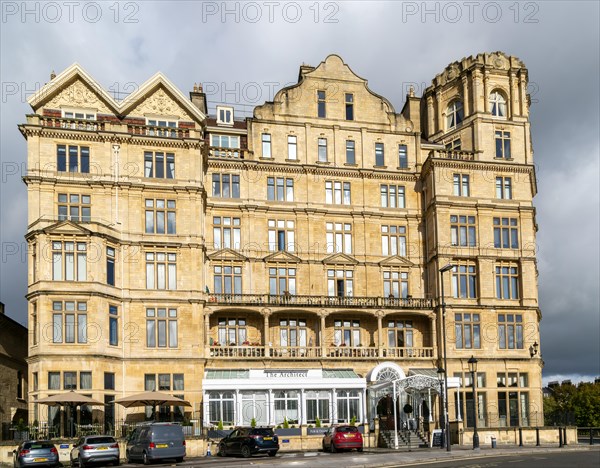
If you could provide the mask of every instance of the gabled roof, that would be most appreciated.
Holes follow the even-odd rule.
[[[36,110],[64,89],[66,85],[79,79],[97,95],[115,114],[123,116],[133,109],[135,105],[149,97],[153,92],[162,87],[192,116],[202,123],[206,118],[205,114],[193,105],[177,87],[165,76],[160,72],[156,73],[122,101],[118,102],[95,80],[77,63],[74,63],[46,84],[28,99],[28,103]]]

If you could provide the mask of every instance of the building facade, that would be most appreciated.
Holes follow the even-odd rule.
[[[335,54],[315,67],[301,65],[297,84],[279,90],[271,101],[255,108],[251,118],[237,119],[234,106],[217,105],[215,115],[208,115],[206,97],[198,85],[187,99],[165,76],[157,74],[120,102],[114,99],[77,64],[59,74],[28,101],[34,110],[20,128],[28,143],[28,199],[30,375],[30,393],[35,398],[74,388],[108,403],[119,396],[155,389],[179,395],[192,403],[192,409],[161,407],[160,418],[200,420],[204,426],[238,424],[324,423],[394,417],[373,384],[421,375],[429,387],[409,390],[399,400],[415,405],[414,413],[396,417],[435,424],[439,419],[436,370],[440,366],[443,343],[440,280],[445,280],[450,419],[471,426],[475,415],[467,360],[474,355],[478,360],[478,415],[481,426],[542,425],[541,367],[535,248],[535,177],[530,136],[526,69],[520,60],[499,52],[466,58],[447,67],[418,98],[411,90],[400,114],[386,98],[378,95]],[[150,411],[134,413],[109,405],[79,418],[101,418],[109,429],[118,421],[151,418]],[[438,271],[448,263],[455,266],[443,276]]]

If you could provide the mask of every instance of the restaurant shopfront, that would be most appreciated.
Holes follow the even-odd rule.
[[[286,421],[291,425],[305,425],[316,424],[317,419],[324,424],[351,422],[353,418],[358,423],[366,422],[366,379],[358,376],[353,370],[341,369],[253,369],[246,370],[231,369],[207,369],[205,373],[203,384],[204,418],[205,426],[217,426],[221,422],[224,426],[243,425],[251,425],[253,418],[257,425],[280,426]]]

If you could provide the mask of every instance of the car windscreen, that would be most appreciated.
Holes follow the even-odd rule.
[[[345,433],[353,433],[358,432],[358,428],[353,426],[341,426],[343,427],[338,427],[336,431],[338,432]]]
[[[47,449],[54,448],[54,444],[50,442],[38,441],[34,442],[24,444],[23,448],[26,449],[32,450],[41,449]]]
[[[273,434],[273,430],[269,428],[255,428],[251,430],[251,434],[253,435],[268,436],[272,436]]]
[[[112,437],[89,437],[91,438],[87,438],[87,442],[85,443],[92,444],[111,444],[116,442],[114,438]]]

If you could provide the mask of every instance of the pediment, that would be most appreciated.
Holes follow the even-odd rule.
[[[140,116],[158,116],[171,117],[183,120],[202,122],[206,119],[206,116],[190,102],[176,86],[167,78],[162,73],[158,72],[144,83],[134,92],[121,102],[121,112],[123,115]]]
[[[231,249],[227,248],[226,249],[222,249],[206,256],[212,261],[238,261],[242,262],[247,260],[247,257]]]
[[[47,83],[28,99],[28,103],[36,110],[43,106],[56,109],[67,108],[80,108],[92,110],[101,113],[111,114],[118,113],[118,104],[110,94],[103,89],[101,85],[97,82],[81,68],[76,62]]]
[[[343,253],[338,253],[327,257],[322,260],[322,263],[327,264],[346,264],[355,265],[359,263],[355,258]]]
[[[42,231],[47,234],[54,235],[91,235],[93,232],[85,228],[81,225],[68,220],[64,221],[60,221],[49,226]]]
[[[300,263],[301,259],[296,256],[284,251],[279,251],[264,257],[263,261],[268,262],[274,262],[295,263]]]
[[[397,255],[393,255],[382,260],[379,264],[381,266],[388,266],[407,267],[411,267],[415,265],[404,257],[399,256]]]

